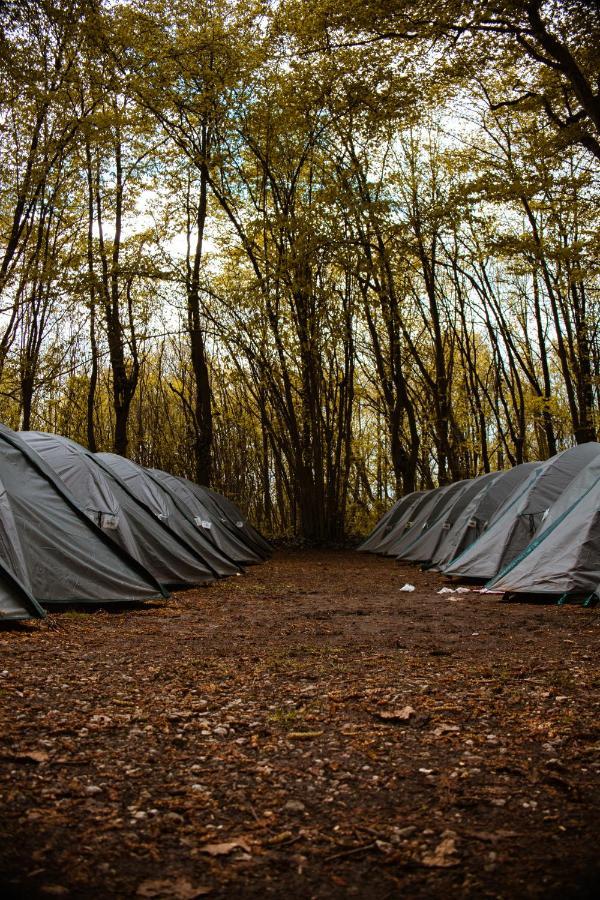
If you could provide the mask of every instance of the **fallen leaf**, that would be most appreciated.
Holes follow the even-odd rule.
[[[289,831],[284,831],[268,839],[266,842],[269,845],[277,845],[286,841],[287,841],[293,837],[293,832]]]
[[[148,880],[141,883],[137,888],[136,895],[145,898],[165,898],[165,900],[193,900],[198,897],[207,895],[212,892],[212,888],[204,886],[193,886],[191,882],[184,877],[180,877],[173,880],[166,879],[162,880]]]
[[[209,843],[204,845],[199,848],[199,852],[205,853],[214,857],[231,854],[235,849],[241,849],[251,854],[251,849],[247,842],[242,839],[232,841],[220,843]]]
[[[433,734],[436,736],[440,736],[446,734],[452,733],[456,733],[460,732],[460,728],[461,727],[444,723],[442,723],[437,727],[435,728]]]
[[[398,710],[392,710],[377,712],[375,714],[378,718],[387,721],[408,721],[411,717],[415,715],[415,710],[410,706],[406,706]]]
[[[468,836],[481,841],[486,842],[495,843],[504,839],[512,839],[520,837],[519,833],[512,831],[501,829],[495,832],[485,832],[471,831],[467,832]]]
[[[286,736],[290,739],[294,740],[306,740],[318,737],[323,735],[324,731],[293,731],[295,732],[291,732]]]
[[[45,762],[49,759],[49,754],[44,751],[28,751],[30,752],[25,752],[7,755],[3,758],[16,762],[28,763],[31,762],[38,764]]]
[[[456,857],[456,840],[452,837],[446,837],[440,843],[433,852],[424,854],[421,861],[424,866],[444,868],[458,865],[459,860]]]
[[[360,733],[361,729],[358,726],[351,723],[347,723],[342,726],[340,730],[342,734],[352,736]]]

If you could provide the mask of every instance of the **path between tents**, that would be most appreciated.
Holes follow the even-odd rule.
[[[269,562],[235,578],[152,605],[82,613],[64,611],[41,623],[0,630],[0,880],[6,897],[191,897],[578,897],[597,896],[600,870],[597,860],[600,754],[598,647],[600,616],[597,610],[518,603],[473,594],[436,594],[444,579],[387,560],[346,552],[280,552]],[[417,586],[413,594],[398,591],[405,580]]]

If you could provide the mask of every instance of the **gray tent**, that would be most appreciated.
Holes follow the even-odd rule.
[[[486,482],[484,490],[470,497],[469,501],[456,518],[431,560],[430,568],[440,569],[462,554],[485,530],[492,521],[497,510],[523,483],[539,465],[539,463],[525,463],[503,472],[495,473],[495,477]]]
[[[405,561],[427,564],[432,560],[450,530],[471,500],[483,492],[488,484],[497,477],[497,473],[485,474],[463,483],[463,487],[454,494],[449,503],[444,506],[433,519],[428,522],[426,529],[397,557]]]
[[[198,492],[203,495],[207,501],[212,501],[215,507],[219,509],[232,525],[243,535],[245,540],[261,554],[263,558],[268,558],[272,552],[271,546],[258,530],[253,526],[243,514],[238,506],[229,498],[207,487],[195,485]]]
[[[42,618],[46,615],[43,609],[5,565],[0,562],[0,626],[3,622],[35,618]]]
[[[416,491],[408,494],[398,499],[394,505],[380,518],[372,531],[366,539],[357,549],[361,552],[378,552],[379,546],[391,531],[400,518],[419,497],[423,496],[424,492]]]
[[[547,511],[578,473],[600,453],[600,444],[591,442],[571,448],[540,464],[519,489],[500,507],[486,531],[464,552],[443,569],[445,574],[487,581],[512,562],[530,542]]]
[[[19,437],[39,455],[68,488],[85,512],[108,536],[142,564],[164,586],[170,588],[209,583],[217,577],[215,570],[202,559],[194,549],[188,546],[171,530],[166,522],[158,518],[126,490],[118,478],[99,465],[96,456],[75,442],[61,436],[38,432],[20,432]]]
[[[197,528],[201,528],[216,548],[240,565],[259,563],[262,558],[243,541],[235,530],[221,521],[221,516],[216,514],[197,494],[193,492],[185,481],[161,470],[149,468],[146,472],[168,492],[174,503],[179,509]]]
[[[395,519],[394,524],[389,527],[377,546],[376,552],[381,555],[395,555],[393,547],[412,527],[423,509],[430,509],[435,497],[437,497],[440,488],[435,488],[413,496],[412,501],[401,509]]]
[[[388,539],[385,543],[385,554],[401,558],[404,551],[432,524],[436,521],[438,517],[468,482],[461,481],[453,484],[442,486],[432,491],[424,498],[425,502],[417,505],[404,529],[399,535],[397,527],[393,529]]]
[[[39,604],[83,602],[138,601],[166,595],[154,578],[141,564],[108,538],[105,533],[88,518],[73,496],[39,455],[32,451],[19,435],[0,425],[0,481],[2,488],[0,503],[0,562]]]
[[[180,478],[192,492],[196,494],[220,519],[223,524],[235,529],[235,533],[264,559],[268,557],[272,552],[269,544],[257,530],[249,523],[235,503],[222,495],[206,487],[198,485],[188,479]]]
[[[491,590],[515,593],[531,593],[557,595],[594,595],[600,599],[600,454],[579,473],[551,507],[547,515],[539,527],[534,539],[518,557],[487,585]]]
[[[221,576],[233,575],[240,571],[239,566],[219,550],[214,545],[180,510],[173,501],[169,493],[143,468],[132,461],[112,453],[96,453],[95,457],[100,465],[108,472],[116,476],[128,492],[170,528],[186,546],[191,547],[212,570]]]
[[[395,501],[393,505],[378,519],[375,525],[362,543],[357,548],[358,552],[373,552],[380,542],[383,535],[388,533],[391,528],[389,524],[391,517],[401,504],[408,505],[410,495],[405,495]]]

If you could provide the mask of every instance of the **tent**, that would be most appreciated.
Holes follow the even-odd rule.
[[[118,477],[99,466],[96,456],[75,442],[61,436],[38,432],[21,432],[18,437],[37,453],[68,488],[88,517],[100,527],[108,537],[141,563],[164,586],[171,589],[185,586],[209,583],[215,580],[217,573],[194,549],[188,546],[170,529],[168,524],[156,516],[125,489]]]
[[[550,508],[548,514],[540,525],[532,542],[487,585],[493,590],[514,593],[530,593],[556,595],[595,596],[600,599],[600,455],[598,455],[577,475]]]
[[[395,555],[392,550],[389,554],[387,549],[392,547],[393,543],[399,541],[402,536],[411,528],[421,512],[425,507],[430,508],[433,499],[441,489],[437,488],[428,491],[422,492],[418,495],[413,497],[412,501],[400,511],[393,525],[386,529],[387,533],[382,538],[377,547],[376,552],[381,555]]]
[[[240,536],[239,530],[229,526],[228,522],[223,523],[221,515],[215,514],[215,510],[211,508],[192,490],[184,480],[157,469],[150,468],[145,471],[163,487],[179,510],[198,528],[203,529],[206,535],[216,548],[240,565],[259,563],[261,558]]]
[[[497,473],[485,474],[463,483],[462,489],[456,492],[436,516],[428,521],[426,529],[398,556],[400,560],[426,564],[432,560],[450,530],[470,501],[484,491],[487,485],[497,477]]]
[[[447,507],[470,481],[466,480],[437,488],[428,495],[425,502],[420,507],[417,514],[411,515],[411,522],[407,524],[400,535],[394,528],[385,544],[385,554],[399,558],[403,558],[403,553],[434,523]]]
[[[233,575],[240,571],[239,566],[217,548],[180,510],[173,501],[169,493],[142,467],[130,460],[112,453],[96,453],[95,458],[105,471],[117,477],[128,493],[141,503],[154,514],[156,518],[167,524],[169,528],[187,547],[192,548],[211,569],[219,576]]]
[[[270,557],[272,549],[269,543],[242,513],[238,506],[229,498],[207,487],[195,485],[197,492],[204,496],[207,502],[212,501],[215,507],[219,509],[223,515],[261,554],[263,558]]]
[[[14,431],[0,425],[0,483],[2,487],[0,498],[0,563],[40,605],[80,602],[136,601],[165,596],[166,592],[142,565],[108,537],[85,513],[75,498],[45,462]]]
[[[483,490],[470,497],[469,501],[460,512],[430,561],[430,569],[440,569],[447,565],[471,545],[486,529],[500,506],[514,493],[539,465],[539,463],[525,463],[505,471],[495,473],[495,477],[486,482]]]
[[[509,496],[498,510],[489,526],[476,541],[442,570],[446,574],[487,581],[511,563],[529,544],[547,511],[578,473],[600,453],[600,444],[592,442],[568,449],[537,466],[518,490]]]
[[[188,479],[180,478],[194,494],[219,516],[221,522],[235,529],[236,533],[257,553],[264,559],[270,556],[271,548],[269,544],[263,537],[248,521],[234,502],[209,488],[198,485]]]
[[[35,618],[42,618],[46,615],[44,610],[5,565],[0,562],[0,626],[3,622]]]
[[[371,533],[366,539],[357,549],[361,552],[377,552],[380,545],[390,532],[400,518],[419,497],[423,496],[424,492],[420,491],[415,491],[401,497],[396,502],[378,521]]]

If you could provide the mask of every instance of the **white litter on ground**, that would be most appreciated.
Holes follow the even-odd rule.
[[[443,587],[436,593],[441,594],[452,594],[456,593],[461,594],[472,592],[470,588],[460,586],[454,589],[447,587]]]
[[[407,583],[400,588],[400,592],[411,592],[415,591],[415,586],[411,584]]]

